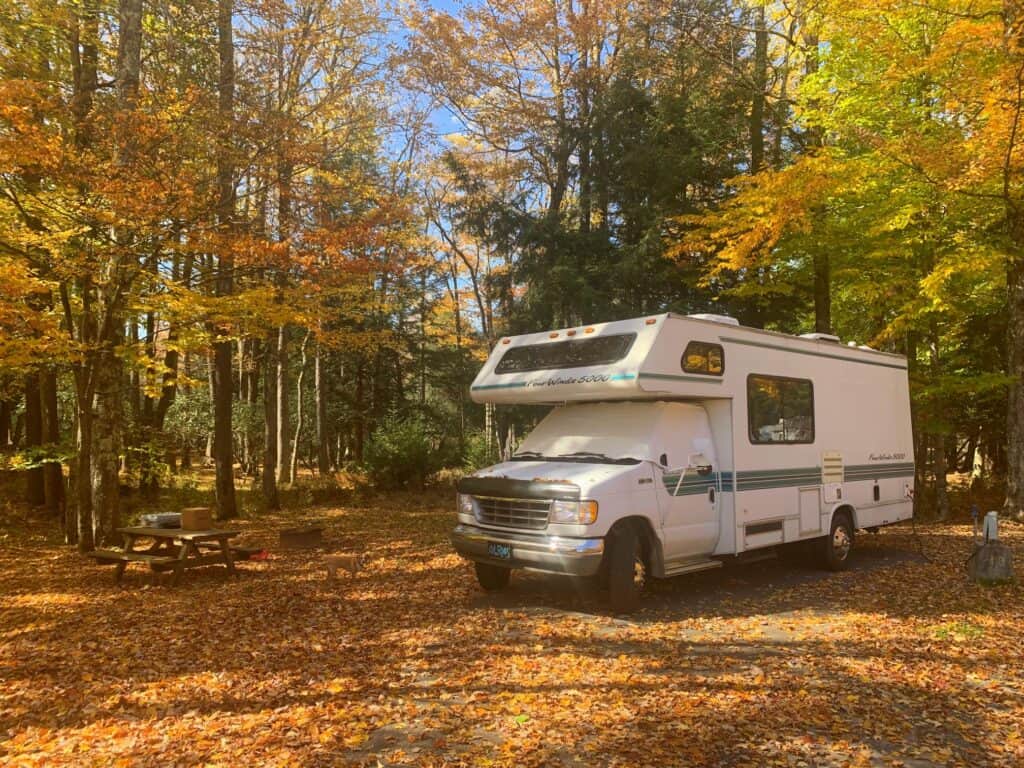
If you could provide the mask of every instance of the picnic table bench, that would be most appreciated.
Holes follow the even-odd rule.
[[[241,556],[237,559],[247,559],[255,551],[251,548],[231,547],[230,540],[239,535],[239,531],[214,529],[202,530],[187,530],[179,528],[162,528],[138,526],[117,529],[124,538],[124,549],[100,549],[89,554],[97,563],[115,565],[115,581],[120,582],[127,565],[132,562],[146,563],[153,572],[173,570],[172,584],[178,584],[185,569],[211,564],[224,564],[231,575],[236,573],[234,565],[236,550]],[[151,539],[152,543],[148,548],[136,550],[135,546],[140,539]]]

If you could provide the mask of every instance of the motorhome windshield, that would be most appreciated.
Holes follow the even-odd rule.
[[[659,427],[664,421],[664,404],[648,403],[594,403],[562,406],[552,410],[524,440],[516,454],[520,460],[554,460],[587,463],[633,463],[658,456],[664,450],[658,437]]]
[[[636,338],[636,333],[630,333],[568,340],[514,347],[505,352],[495,369],[496,374],[516,373],[540,370],[582,367],[608,364],[620,360],[627,355]]]

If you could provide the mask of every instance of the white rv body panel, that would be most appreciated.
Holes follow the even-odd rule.
[[[823,338],[805,338],[741,327],[712,319],[659,315],[501,339],[474,381],[471,394],[475,401],[503,404],[546,403],[557,407],[525,439],[518,452],[535,451],[542,461],[510,461],[475,474],[487,482],[468,486],[500,489],[501,479],[516,480],[518,489],[542,496],[544,483],[557,480],[563,492],[599,502],[597,521],[584,525],[549,524],[549,535],[579,538],[588,553],[625,518],[641,519],[652,537],[652,569],[656,576],[678,571],[682,564],[796,541],[828,538],[837,509],[850,517],[856,528],[874,528],[911,517],[914,473],[907,367],[905,358]],[[637,459],[634,465],[592,463],[562,458],[582,452],[604,454],[608,460]],[[487,539],[489,524],[464,513],[459,526],[470,526],[479,542]],[[552,570],[589,573],[593,567],[559,562]],[[453,534],[457,550],[477,561],[494,562],[474,549],[461,547]],[[688,349],[695,349],[698,357],[683,361]],[[548,568],[532,560],[525,567]]]

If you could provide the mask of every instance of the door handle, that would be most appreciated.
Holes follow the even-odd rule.
[[[711,504],[714,504],[716,500],[716,490],[713,486],[708,489],[708,499]]]

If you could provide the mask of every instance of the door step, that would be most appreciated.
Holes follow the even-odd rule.
[[[722,567],[723,563],[719,560],[708,559],[710,560],[672,564],[666,564],[664,576],[668,577],[714,569]]]

